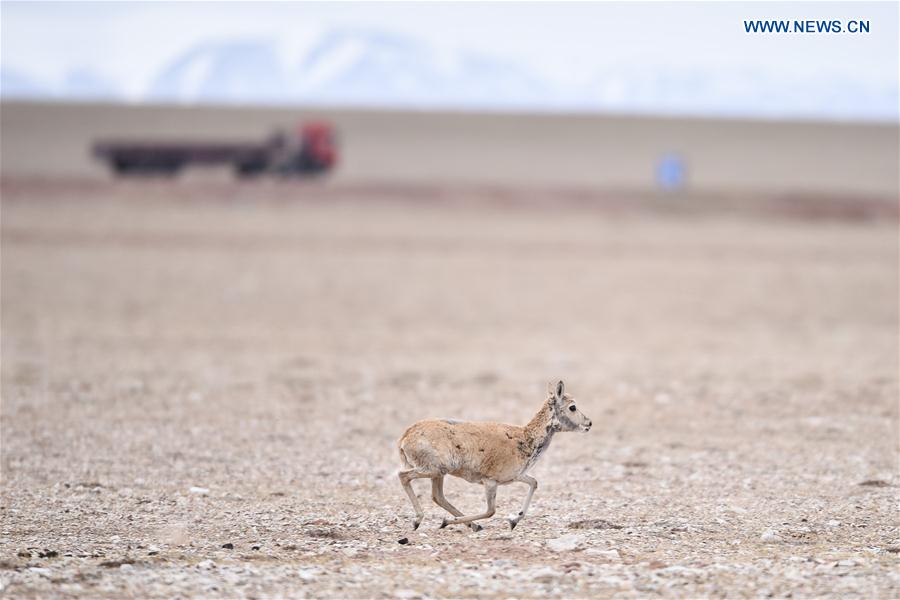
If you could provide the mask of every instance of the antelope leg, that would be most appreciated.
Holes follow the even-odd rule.
[[[452,525],[468,523],[479,520],[491,517],[495,514],[495,502],[496,498],[497,482],[492,480],[486,480],[484,483],[487,507],[485,512],[480,514],[469,516],[460,517],[450,520],[444,519],[441,526],[442,528],[448,525]]]
[[[435,503],[457,518],[463,516],[461,511],[451,504],[445,497],[443,493],[443,475],[432,478],[432,498]],[[470,527],[475,531],[479,531],[481,528],[480,524],[470,523]]]
[[[421,478],[429,477],[432,475],[423,473],[415,468],[398,472],[398,477],[412,504],[416,515],[413,521],[413,530],[416,530],[420,524],[424,516],[424,512],[418,499],[411,485],[411,480]]]
[[[533,495],[537,487],[537,480],[532,477],[522,474],[514,480],[516,481],[528,484],[530,488],[527,494],[522,508],[518,514],[510,517],[508,520],[509,521],[511,530],[515,528],[519,521],[524,517],[527,512]]]

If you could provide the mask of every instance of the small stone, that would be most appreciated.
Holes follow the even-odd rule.
[[[130,564],[134,561],[128,558],[122,559],[113,559],[104,561],[98,564],[100,567],[107,568],[120,568],[124,564]]]
[[[31,572],[39,575],[48,576],[50,575],[51,571],[49,568],[41,567],[30,567],[28,570]]]
[[[575,550],[581,546],[585,539],[583,535],[573,534],[567,534],[549,541],[547,543],[548,547],[556,552],[571,551]]]
[[[585,551],[586,554],[602,558],[613,561],[617,561],[621,559],[620,552],[616,549],[606,550],[602,550],[594,548],[590,548]]]
[[[551,567],[542,567],[537,569],[532,570],[529,574],[532,580],[542,583],[549,583],[560,577],[560,573]]]
[[[119,566],[119,570],[122,571],[132,571],[134,568],[132,564],[128,563],[124,563]]]
[[[413,590],[405,589],[400,589],[402,590],[397,590],[394,594],[395,597],[403,599],[408,599],[417,598],[421,596],[419,593]]]
[[[588,519],[568,523],[568,528],[573,529],[596,529],[600,530],[609,529],[621,529],[625,528],[621,525],[616,524],[604,519]]]
[[[258,551],[260,550],[261,546],[257,545],[253,545],[252,547],[251,545],[251,550]]]
[[[409,541],[407,537],[403,537],[398,540],[398,543],[402,545],[405,545],[409,543]]]
[[[868,480],[862,482],[856,485],[862,486],[871,487],[886,487],[890,485],[887,481],[878,479],[874,479]]]
[[[668,575],[673,575],[681,577],[688,576],[694,574],[697,570],[681,565],[674,565],[663,568],[659,571]]]
[[[223,549],[227,549],[230,550],[234,549],[234,544],[229,542],[230,543],[226,543],[221,546]]]
[[[835,528],[840,526],[841,525],[841,521],[835,520],[829,520],[826,524],[827,527],[831,528]]]
[[[211,570],[216,568],[216,564],[211,560],[205,560],[197,564],[197,568],[205,570]]]
[[[208,488],[194,486],[189,489],[189,493],[202,496],[207,496],[210,491]]]
[[[760,541],[768,543],[780,542],[782,539],[775,530],[766,530],[760,537]]]
[[[852,567],[857,565],[856,561],[849,559],[844,559],[836,562],[836,566],[845,567]]]

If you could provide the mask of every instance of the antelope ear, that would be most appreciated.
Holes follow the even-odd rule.
[[[564,382],[561,380],[555,385],[555,397],[561,400],[565,392]]]

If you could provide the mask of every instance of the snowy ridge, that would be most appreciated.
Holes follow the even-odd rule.
[[[187,103],[310,104],[369,107],[516,110],[562,110],[709,115],[736,117],[802,117],[898,121],[898,90],[858,81],[811,77],[804,81],[774,79],[765,73],[736,71],[724,77],[697,70],[628,69],[587,74],[582,85],[550,82],[520,64],[497,57],[469,52],[439,50],[414,37],[370,30],[338,29],[325,32],[294,59],[282,57],[272,41],[263,39],[214,40],[195,45],[176,57],[150,78],[135,101]],[[123,100],[125,96],[115,83],[85,69],[73,70],[55,87],[4,64],[0,84],[2,98]]]

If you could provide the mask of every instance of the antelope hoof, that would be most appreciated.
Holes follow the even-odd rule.
[[[473,531],[474,532],[478,532],[482,530],[483,528],[481,525],[473,523],[470,526]]]
[[[412,529],[413,531],[417,530],[421,522],[421,518],[415,518],[414,520],[413,518]]]
[[[511,530],[514,530],[518,523],[518,519],[508,519],[508,520],[510,527]]]
[[[442,529],[448,526],[448,522],[446,518],[443,518],[441,523],[439,527],[439,529]]]

